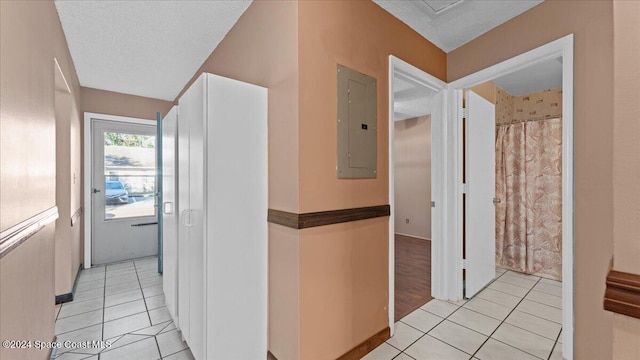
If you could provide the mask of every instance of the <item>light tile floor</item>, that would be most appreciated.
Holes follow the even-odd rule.
[[[562,290],[560,282],[497,268],[497,278],[487,287],[468,301],[450,302],[432,300],[417,310],[403,318],[395,324],[395,335],[363,358],[367,360],[467,360],[471,359],[480,360],[562,360],[561,346],[562,312],[561,298]]]
[[[178,360],[193,359],[193,356],[174,325],[165,306],[162,288],[162,278],[157,272],[157,257],[136,260],[95,267],[81,271],[73,301],[57,306],[55,329],[58,341],[64,343],[69,341],[76,346],[58,348],[53,357],[57,360],[74,360],[78,359],[103,360],[153,360],[157,359]],[[82,347],[85,341],[111,341],[111,346],[107,348]]]

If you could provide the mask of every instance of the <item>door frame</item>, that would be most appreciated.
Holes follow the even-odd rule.
[[[438,93],[447,89],[447,83],[390,54],[389,59],[388,90],[389,108],[388,152],[389,200],[390,209],[389,226],[389,255],[388,259],[389,267],[389,303],[388,307],[389,325],[392,337],[394,333],[395,287],[395,245],[394,241],[395,231],[395,217],[394,206],[395,202],[394,183],[394,161],[395,157],[394,144],[394,90],[393,83],[397,72],[415,82]],[[431,174],[432,188],[437,189],[436,194],[432,194],[432,201],[435,201],[440,215],[445,211],[448,202],[444,200],[447,185],[444,167],[446,162],[444,157],[447,153],[446,142],[433,136],[434,122],[433,118],[431,123],[432,133],[432,150],[431,157],[432,169]],[[442,254],[443,248],[440,243],[436,245],[433,239],[445,238],[440,232],[446,232],[446,216],[437,216],[432,210],[432,219],[439,219],[432,222],[432,269],[436,267],[435,262],[443,258]],[[440,289],[440,286],[450,283],[447,278],[448,272],[439,272],[444,278],[435,279],[432,270],[432,294],[435,288]],[[446,111],[446,99],[443,104],[438,104],[440,111],[446,119],[440,119],[440,125],[444,134],[447,134]],[[433,256],[434,252],[439,256]]]
[[[574,269],[573,265],[574,253],[574,145],[574,35],[570,34],[561,38],[459,79],[449,84],[449,94],[450,106],[449,118],[461,123],[463,115],[462,106],[462,90],[486,82],[545,60],[562,57],[562,67],[563,111],[562,118],[562,229],[562,309],[563,343],[562,348],[563,356],[567,359],[573,359],[574,318],[573,299]],[[462,297],[462,271],[463,265],[458,256],[452,256],[444,259],[444,263],[449,263],[453,269],[452,279],[459,283],[459,289],[449,295],[446,299],[453,300]],[[455,251],[449,254],[462,254],[462,234],[460,230],[455,237],[449,239],[448,243]],[[463,186],[461,173],[447,179],[456,189],[456,194],[462,194]],[[461,212],[452,219],[454,227],[461,230],[464,225]],[[462,154],[451,157],[447,156],[447,160],[453,161],[456,168],[462,169]],[[462,143],[461,128],[453,136],[456,148],[461,149]]]
[[[107,121],[132,124],[137,124],[157,126],[157,122],[153,120],[95,113],[84,112],[83,149],[83,185],[84,229],[84,263],[83,268],[86,269],[90,268],[92,263],[92,206],[91,202],[92,172],[93,168],[92,163],[92,154],[93,138],[92,134],[93,124],[93,120]]]

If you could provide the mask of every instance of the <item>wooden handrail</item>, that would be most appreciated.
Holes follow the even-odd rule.
[[[53,206],[47,210],[29,218],[15,225],[0,233],[0,258],[3,257],[47,225],[55,221],[59,216],[57,206]]]

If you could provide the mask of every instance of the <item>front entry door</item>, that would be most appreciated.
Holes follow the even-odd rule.
[[[157,235],[156,178],[156,126],[111,121],[93,120],[92,129],[92,194],[92,264],[103,264],[148,256],[157,255],[158,249]]]
[[[495,105],[471,91],[467,91],[466,96],[468,113],[466,120],[466,182],[467,186],[465,216],[466,224],[465,251],[466,277],[465,296],[469,299],[495,278],[495,210],[494,206],[495,186]]]

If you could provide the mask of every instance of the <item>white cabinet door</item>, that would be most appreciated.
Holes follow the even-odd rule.
[[[205,317],[204,299],[205,293],[205,258],[206,254],[205,241],[205,229],[206,223],[205,202],[209,189],[205,188],[204,179],[206,167],[205,162],[206,147],[205,143],[206,119],[206,78],[201,77],[189,88],[189,107],[193,109],[192,115],[188,119],[190,131],[189,142],[189,182],[190,186],[189,201],[190,215],[189,240],[190,244],[189,255],[189,268],[190,286],[189,290],[190,326],[190,347],[195,359],[204,359]]]
[[[189,114],[188,108],[182,105],[182,98],[178,110],[179,118],[182,120],[178,122],[178,188],[177,192],[178,196],[178,266],[178,328],[180,328],[183,338],[188,342],[190,338],[189,323],[190,316],[189,305],[189,289],[190,285],[189,272],[189,249],[190,245],[189,240],[188,214],[189,204],[189,129],[188,122],[185,120]]]
[[[203,359],[204,303],[204,239],[203,206],[205,194],[203,177],[204,173],[204,122],[206,117],[205,90],[205,78],[200,76],[179,100],[178,143],[178,168],[179,184],[178,191],[179,199],[178,203],[180,220],[179,230],[178,251],[179,297],[178,301],[179,325],[184,337],[196,359]]]
[[[207,155],[207,190],[208,194],[207,257],[207,358],[232,359],[263,359],[267,351],[267,143],[267,89],[214,75],[209,75],[208,95],[209,99]]]
[[[466,120],[466,182],[467,186],[466,199],[466,236],[465,240],[466,286],[465,297],[470,298],[488,284],[495,276],[495,208],[493,202],[495,194],[495,106],[488,101],[471,91],[467,91],[466,98],[468,113]]]
[[[179,325],[195,359],[256,359],[265,357],[267,347],[267,92],[264,88],[209,74],[205,74],[198,78],[179,100],[178,143],[179,171],[178,202],[180,218],[178,248],[178,313]]]
[[[162,211],[163,267],[163,288],[165,296],[165,303],[169,312],[174,320],[177,319],[178,311],[177,313],[178,255],[178,238],[177,206],[177,196],[176,191],[177,175],[177,107],[173,107],[162,121],[162,172],[163,182],[162,193],[163,203],[160,211]]]

